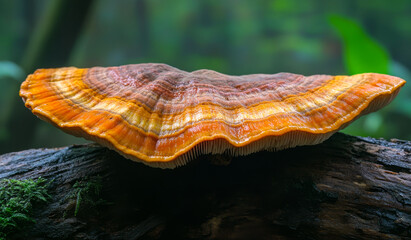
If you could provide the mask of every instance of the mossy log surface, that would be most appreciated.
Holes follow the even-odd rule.
[[[0,178],[24,179],[41,177],[51,181],[49,192],[52,198],[48,203],[37,208],[33,215],[37,222],[14,235],[10,239],[227,239],[411,239],[411,142],[399,140],[388,141],[350,136],[338,133],[322,144],[295,148],[278,152],[262,152],[243,157],[233,158],[228,166],[216,165],[219,159],[228,160],[225,156],[204,156],[186,166],[172,170],[154,169],[125,159],[116,153],[95,144],[79,145],[53,149],[33,149],[0,156]],[[73,216],[77,199],[72,197],[75,182],[84,182],[96,175],[101,179],[101,203],[94,207],[79,207],[77,216]]]

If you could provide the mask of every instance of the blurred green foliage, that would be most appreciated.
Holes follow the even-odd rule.
[[[410,80],[411,50],[409,46],[411,39],[411,2],[407,0],[397,0],[393,3],[385,0],[363,1],[352,0],[338,1],[314,0],[269,0],[203,1],[181,0],[168,1],[158,0],[125,0],[121,1],[99,0],[61,0],[57,3],[52,0],[24,0],[0,1],[0,152],[8,152],[33,147],[61,146],[85,141],[68,135],[37,119],[25,108],[18,95],[19,83],[25,79],[18,72],[24,71],[24,75],[31,73],[36,68],[47,68],[73,65],[80,67],[107,66],[147,62],[161,62],[189,71],[206,68],[233,75],[257,73],[293,72],[306,75],[317,74],[352,74],[364,72],[376,72],[392,74]],[[377,137],[411,139],[411,86],[407,83],[395,101],[381,111],[360,119],[346,129],[350,134]]]
[[[338,32],[342,39],[343,43],[343,53],[344,61],[347,71],[350,75],[368,72],[373,72],[377,73],[388,74],[389,62],[389,57],[387,51],[378,43],[368,35],[365,31],[356,21],[337,15],[332,15],[328,18],[330,22]]]
[[[18,90],[20,83],[19,81],[24,78],[24,71],[16,64],[12,62],[6,61],[0,61],[0,92],[3,94],[0,94],[0,112],[1,110],[0,119],[0,141],[7,141],[11,133],[10,133],[6,123],[12,118],[12,109],[14,102],[17,89]]]
[[[341,37],[343,44],[343,55],[344,61],[348,74],[355,74],[369,72],[373,72],[385,74],[390,74],[401,77],[405,79],[410,79],[411,75],[404,67],[394,61],[390,58],[386,49],[367,34],[361,25],[354,20],[341,16],[335,15],[331,15],[328,20]],[[390,124],[393,115],[398,114],[411,119],[410,111],[411,107],[411,89],[408,85],[402,89],[402,98],[394,104],[379,111],[365,116],[353,123],[349,128],[343,131],[349,134],[378,137],[400,134],[403,129],[399,126],[393,128]],[[405,124],[404,128],[408,128]]]

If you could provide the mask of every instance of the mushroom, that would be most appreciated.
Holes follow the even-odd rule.
[[[186,72],[164,64],[155,64],[149,63],[104,68],[98,67],[86,69],[71,67],[52,69],[40,69],[28,76],[21,86],[20,95],[29,109],[40,118],[71,134],[89,139],[115,150],[125,157],[154,167],[171,168],[183,165],[201,154],[209,154],[228,153],[233,156],[244,155],[263,150],[279,150],[302,145],[309,145],[321,143],[362,115],[378,110],[389,103],[397,94],[406,81],[399,78],[382,74],[368,73],[349,76],[338,76],[322,75],[304,76],[290,73],[262,74],[231,76],[208,70]]]

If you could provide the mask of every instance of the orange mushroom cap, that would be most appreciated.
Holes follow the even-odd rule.
[[[336,76],[322,75],[304,76],[290,73],[262,74],[231,76],[208,70],[186,72],[164,64],[137,64],[116,67],[80,69],[73,67],[50,69],[40,69],[28,76],[21,86],[20,95],[29,109],[37,116],[71,134],[89,139],[115,150],[127,158],[155,167],[172,168],[184,164],[200,154],[229,152],[234,155],[243,155],[262,150],[278,150],[303,145],[317,144],[322,142],[360,116],[377,110],[389,103],[396,95],[405,83],[402,79],[382,74],[368,73],[349,76]]]

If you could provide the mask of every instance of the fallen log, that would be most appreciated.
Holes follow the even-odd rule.
[[[233,158],[228,166],[216,165],[220,158],[226,164],[227,156],[203,156],[186,166],[172,170],[154,169],[126,159],[114,152],[95,144],[78,145],[52,149],[35,149],[0,155],[0,178],[24,179],[41,177],[50,181],[49,190],[51,197],[48,203],[37,208],[34,215],[36,222],[23,231],[10,236],[11,239],[224,239],[411,239],[411,141],[390,140],[356,137],[338,133],[324,143],[314,146],[305,146],[278,152],[262,152],[243,157]],[[78,198],[84,198],[78,189],[94,179],[98,179],[101,192],[91,205],[80,204]]]

